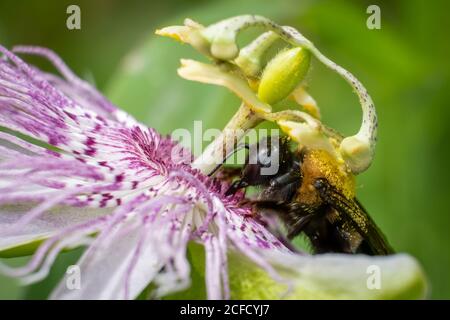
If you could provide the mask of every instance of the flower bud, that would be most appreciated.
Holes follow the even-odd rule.
[[[275,104],[288,96],[304,78],[308,70],[310,62],[310,52],[306,49],[299,47],[295,47],[295,48],[284,50],[277,54],[269,63],[266,67],[262,75],[258,91],[258,96],[261,101],[270,104]]]

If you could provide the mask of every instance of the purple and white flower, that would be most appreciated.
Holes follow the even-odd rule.
[[[134,299],[152,283],[152,297],[159,297],[188,288],[191,284],[191,265],[187,255],[189,242],[204,246],[206,291],[208,299],[249,298],[331,298],[400,296],[413,284],[423,288],[422,273],[415,260],[405,255],[370,258],[362,256],[328,255],[310,256],[293,252],[266,228],[265,224],[252,214],[250,208],[238,204],[244,195],[224,197],[227,183],[210,178],[191,166],[192,156],[175,142],[140,123],[111,103],[89,84],[79,78],[50,50],[37,47],[17,47],[10,51],[0,46],[0,206],[0,257],[36,252],[25,266],[14,269],[2,263],[0,271],[29,283],[45,278],[60,251],[80,246],[87,247],[78,264],[82,273],[82,284],[80,290],[69,290],[64,278],[50,296],[54,299]],[[28,64],[18,57],[17,53],[40,55],[53,63],[60,75],[46,73]],[[383,270],[383,290],[375,292],[366,289],[367,265],[379,265]],[[238,261],[237,268],[246,265],[246,282],[238,277],[229,279],[229,274],[238,274],[233,264]],[[237,287],[233,282],[242,281]],[[174,152],[181,156],[173,158]]]
[[[10,51],[0,48],[4,56],[0,63],[0,125],[10,130],[1,132],[1,192],[0,201],[4,208],[13,212],[2,212],[0,246],[4,249],[42,239],[46,239],[27,266],[9,272],[30,281],[39,280],[46,276],[55,257],[64,248],[85,244],[89,246],[80,262],[85,284],[80,291],[66,291],[63,285],[54,292],[54,298],[134,298],[152,281],[158,284],[158,296],[189,286],[189,265],[186,259],[186,246],[191,239],[204,244],[206,253],[208,298],[230,297],[226,286],[227,270],[227,247],[230,242],[243,251],[260,258],[255,249],[289,252],[283,245],[249,214],[249,209],[237,207],[238,198],[224,198],[222,194],[226,186],[205,176],[190,167],[190,160],[174,162],[171,158],[176,143],[139,123],[130,116],[119,110],[87,83],[75,76],[54,53],[46,49],[34,47],[16,47],[15,52],[41,55],[49,59],[62,74],[63,78],[43,72],[27,64]],[[27,141],[24,135],[45,142],[40,145]],[[15,205],[29,202],[34,205]],[[180,148],[180,152],[185,155],[186,151]],[[80,208],[75,210],[63,207]]]

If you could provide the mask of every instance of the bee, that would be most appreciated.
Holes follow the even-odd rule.
[[[370,255],[387,255],[394,252],[382,233],[355,196],[355,183],[353,175],[347,170],[327,151],[300,147],[292,152],[288,138],[282,137],[275,140],[268,138],[265,143],[258,142],[256,148],[246,146],[249,151],[244,166],[240,170],[239,179],[234,181],[226,192],[226,196],[233,194],[239,190],[250,186],[258,186],[261,190],[256,199],[249,201],[258,212],[267,211],[273,212],[285,223],[287,230],[287,238],[291,240],[302,233],[309,239],[314,253],[325,253],[329,252],[354,254],[359,253]],[[278,170],[269,174],[263,174],[263,170],[271,166],[275,158],[278,162]]]

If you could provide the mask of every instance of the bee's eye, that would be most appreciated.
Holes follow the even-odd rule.
[[[271,143],[271,141],[266,139],[262,140],[257,144],[253,145],[250,149],[249,155],[247,161],[247,163],[251,165],[255,165],[263,167],[269,167],[273,161],[273,160],[278,161],[279,149],[278,145]]]
[[[317,178],[314,182],[314,186],[318,191],[323,190],[327,187],[328,183],[326,179],[324,178]]]
[[[264,148],[259,152],[258,157],[258,164],[259,164],[264,167],[267,167],[271,165],[271,157],[277,155],[270,151],[270,149]]]
[[[274,163],[280,163],[280,155],[281,157],[280,150],[280,141],[276,137],[271,139],[266,139],[264,142],[262,139],[258,145],[257,158],[257,162],[259,166],[266,167],[270,167]]]

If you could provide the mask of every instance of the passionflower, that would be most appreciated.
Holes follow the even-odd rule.
[[[17,47],[10,51],[0,46],[0,228],[0,257],[34,254],[25,266],[13,268],[2,262],[0,271],[28,283],[39,281],[47,276],[56,257],[62,251],[81,246],[86,248],[78,264],[81,276],[80,287],[68,286],[70,274],[65,276],[51,294],[51,299],[134,299],[146,289],[150,298],[160,298],[192,287],[194,271],[204,279],[207,299],[308,298],[419,298],[424,296],[426,287],[422,271],[415,259],[405,254],[382,257],[375,257],[328,254],[313,256],[294,250],[267,227],[267,222],[253,213],[250,207],[242,204],[243,193],[225,197],[228,183],[209,176],[215,164],[211,159],[223,159],[225,142],[236,135],[226,134],[216,139],[203,155],[196,159],[176,142],[145,126],[112,104],[89,84],[73,74],[60,58],[48,49],[36,47]],[[244,105],[230,122],[234,128],[248,129],[264,119],[283,124],[290,130],[299,130],[291,115],[271,114],[271,106],[259,100],[249,84],[226,69],[189,62],[189,69],[180,69],[180,74],[217,82],[229,87],[242,97]],[[170,29],[171,34],[191,44],[205,54],[213,54],[224,60],[236,58],[239,51],[232,43],[235,36],[232,32],[217,38],[227,24],[220,22],[200,35],[197,31],[203,27],[190,21],[185,27]],[[40,55],[53,63],[60,75],[46,73],[18,58],[17,53]],[[317,117],[294,113],[307,120],[308,130],[322,128]],[[313,101],[301,88],[297,88],[292,94],[307,102]],[[370,286],[373,266],[379,271],[379,286]],[[264,35],[264,45],[276,38],[271,33]],[[256,75],[260,63],[257,58],[250,69]],[[250,57],[254,59],[256,50],[249,47]],[[325,137],[319,142],[327,144]]]

